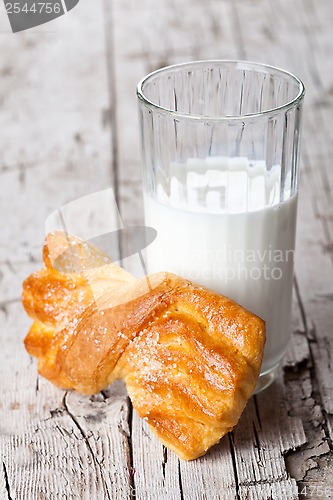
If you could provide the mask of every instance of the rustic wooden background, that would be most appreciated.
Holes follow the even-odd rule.
[[[0,139],[1,233],[0,250],[1,316],[0,375],[0,499],[13,500],[140,499],[262,499],[333,498],[333,375],[333,265],[333,0],[140,0],[82,0],[69,14],[43,26],[15,35],[11,34],[3,3],[0,4]],[[206,58],[241,58],[269,63],[291,70],[303,79],[307,89],[304,124],[292,343],[279,378],[268,390],[251,399],[238,426],[203,458],[187,464],[162,447],[143,422],[134,414],[121,384],[91,398],[59,390],[37,375],[35,362],[25,351],[22,342],[30,324],[20,304],[21,280],[40,266],[46,215],[70,200],[112,186],[125,224],[142,223],[139,139],[135,89],[138,80],[152,70],[171,63]]]

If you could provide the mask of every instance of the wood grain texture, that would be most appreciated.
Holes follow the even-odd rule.
[[[333,155],[333,84],[332,49],[333,2],[325,0],[246,0],[168,1],[100,0],[91,5],[83,1],[68,15],[44,26],[13,36],[0,12],[0,104],[1,156],[0,165],[2,238],[0,244],[1,391],[0,396],[0,498],[12,500],[95,499],[198,499],[312,499],[333,497],[333,385],[332,381],[333,337],[333,182],[331,162]],[[22,342],[30,323],[19,303],[22,279],[40,265],[45,220],[51,211],[72,200],[111,186],[114,190],[124,224],[133,225],[143,222],[138,122],[135,86],[147,72],[168,64],[202,58],[243,58],[270,63],[291,70],[303,79],[307,88],[304,122],[292,339],[280,376],[269,390],[251,399],[237,427],[204,457],[189,463],[181,461],[170,451],[166,450],[132,410],[121,383],[92,398],[58,390],[36,375],[36,363],[25,353]],[[143,273],[138,255],[124,260],[125,267],[139,275]],[[326,489],[323,497],[318,487]]]

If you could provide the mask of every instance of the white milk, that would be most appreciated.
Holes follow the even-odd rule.
[[[157,176],[157,200],[145,194],[145,224],[157,229],[157,238],[146,250],[148,272],[168,271],[175,273],[230,297],[266,321],[267,335],[264,361],[261,373],[269,372],[280,362],[285,353],[290,332],[290,321],[297,199],[296,195],[290,197],[287,192],[284,197],[285,201],[280,202],[280,169],[277,165],[267,174],[264,162],[249,163],[245,158],[221,158],[216,157],[203,160],[189,160],[186,165],[170,165],[171,182],[169,191],[162,175]],[[290,178],[284,183],[290,186]]]

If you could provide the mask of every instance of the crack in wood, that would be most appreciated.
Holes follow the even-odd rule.
[[[129,461],[128,459],[129,479],[130,477],[129,483],[131,494],[134,498],[136,495],[135,472],[133,458],[133,445],[132,441],[133,425],[133,408],[130,399],[128,398],[129,411],[128,412],[128,421],[129,435],[127,435],[128,449]]]
[[[303,461],[304,465],[304,470],[300,475],[299,471],[296,477],[292,467],[288,464],[288,460],[293,452],[289,452],[288,456],[286,456],[286,468],[288,472],[291,477],[296,480],[298,487],[300,487],[300,484],[307,480],[309,474],[315,470],[320,468],[319,458],[320,459],[331,456],[331,451],[321,452],[317,445],[315,445],[312,447],[304,449],[306,450],[300,449],[299,452],[306,451],[313,449],[317,449],[317,452],[313,454],[307,454]],[[301,471],[301,469],[298,470]]]
[[[180,494],[180,500],[184,500],[184,495],[183,488],[182,479],[181,468],[180,461],[178,458],[178,482]]]
[[[65,411],[73,422],[84,440],[85,443],[95,466],[95,469],[99,471],[104,491],[108,499],[108,500],[112,500],[107,486],[104,477],[102,468],[100,463],[95,455],[88,438],[85,432],[80,424],[74,415],[70,411],[67,404],[67,399],[68,391],[66,391],[63,397],[62,403]]]
[[[58,431],[62,437],[65,437],[65,435],[70,438],[72,439],[73,437],[73,432],[69,432],[67,429],[56,424],[55,427]],[[82,465],[81,460],[79,463],[81,468],[82,468]],[[66,440],[66,444],[67,446],[67,442]],[[47,418],[46,420],[48,420]]]
[[[230,450],[234,475],[235,481],[236,496],[237,500],[241,500],[239,486],[239,482],[237,466],[236,459],[236,451],[234,445],[233,431],[232,433],[231,431],[228,435]]]
[[[260,430],[262,429],[261,420],[260,414],[259,411],[258,403],[256,395],[254,395],[253,398],[255,411],[258,423]]]
[[[331,451],[333,452],[333,441],[330,436],[328,421],[328,415],[324,408],[323,402],[321,396],[321,394],[318,387],[318,383],[316,379],[316,375],[313,366],[310,370],[310,374],[312,385],[312,389],[311,396],[322,412],[323,418],[321,425],[325,433],[326,439]]]
[[[105,402],[108,398],[108,396],[105,390],[101,390],[99,394],[101,394],[103,397]]]
[[[327,351],[327,357],[328,367],[330,371],[332,368],[332,361],[331,350],[331,346],[329,341],[326,337],[322,339],[322,341]]]
[[[258,463],[261,467],[263,464],[260,442],[257,430],[255,424],[255,422],[253,422],[253,429],[255,441],[255,446],[257,449],[259,460],[258,459]]]
[[[316,387],[315,371],[313,367],[304,367],[298,369],[298,378],[291,377],[287,370],[285,373],[284,379],[287,392],[287,398],[289,402],[289,407],[288,414],[294,416],[299,416],[302,420],[304,430],[306,437],[306,442],[296,450],[291,450],[284,454],[284,458],[286,469],[291,477],[295,479],[300,488],[300,482],[305,480],[309,471],[318,468],[318,459],[331,454],[333,444],[328,442],[329,438],[329,433],[327,420],[320,397],[320,393]],[[317,450],[313,454],[312,450]],[[298,404],[301,400],[302,404]]]
[[[168,457],[167,450],[167,449],[163,444],[163,455],[162,468],[163,478],[165,481],[165,469]]]
[[[325,408],[319,387],[317,377],[315,366],[316,366],[314,353],[313,353],[310,340],[309,341],[309,348],[311,365],[309,369],[311,374],[311,381],[313,390],[312,392],[312,396],[314,400],[320,407],[321,409]],[[312,325],[311,332],[311,336],[316,337],[316,330],[315,325]],[[327,347],[328,359],[329,369],[330,367],[330,346],[328,343]],[[327,344],[329,340],[325,338],[324,340]],[[316,338],[316,345],[318,341]],[[306,320],[307,324],[309,322]]]
[[[122,426],[120,422],[119,422],[117,427],[119,431],[119,433],[125,437],[126,439],[130,438],[130,434],[127,432],[126,431]]]
[[[8,500],[13,500],[13,498],[11,495],[10,487],[9,483],[9,479],[7,469],[4,461],[3,464],[3,470],[5,482],[5,486],[8,498]]]
[[[279,484],[284,484],[286,481],[286,477],[275,477],[273,483],[271,479],[269,479],[263,478],[254,480],[248,479],[245,481],[240,482],[239,486],[239,490],[244,489],[249,487],[253,487],[262,485],[275,486]],[[241,495],[240,497],[237,497],[237,499],[243,500],[245,496]],[[252,465],[254,471],[255,471],[253,462]],[[272,500],[270,497],[268,500]]]

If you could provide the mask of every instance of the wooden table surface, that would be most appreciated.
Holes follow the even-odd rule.
[[[0,259],[1,298],[0,395],[0,499],[14,500],[139,499],[260,499],[333,498],[333,376],[333,265],[333,0],[140,0],[82,0],[70,13],[44,26],[12,35],[2,2],[0,6],[0,145],[1,226]],[[124,225],[142,224],[139,136],[135,87],[140,78],[158,67],[182,61],[210,58],[255,60],[286,68],[303,79],[307,90],[304,113],[292,341],[278,380],[267,390],[250,400],[237,427],[203,458],[186,463],[164,448],[132,410],[123,387],[116,384],[97,396],[87,397],[58,389],[37,375],[36,362],[24,351],[23,340],[31,323],[20,304],[21,282],[31,272],[40,267],[46,216],[66,203],[105,188],[113,187]]]

